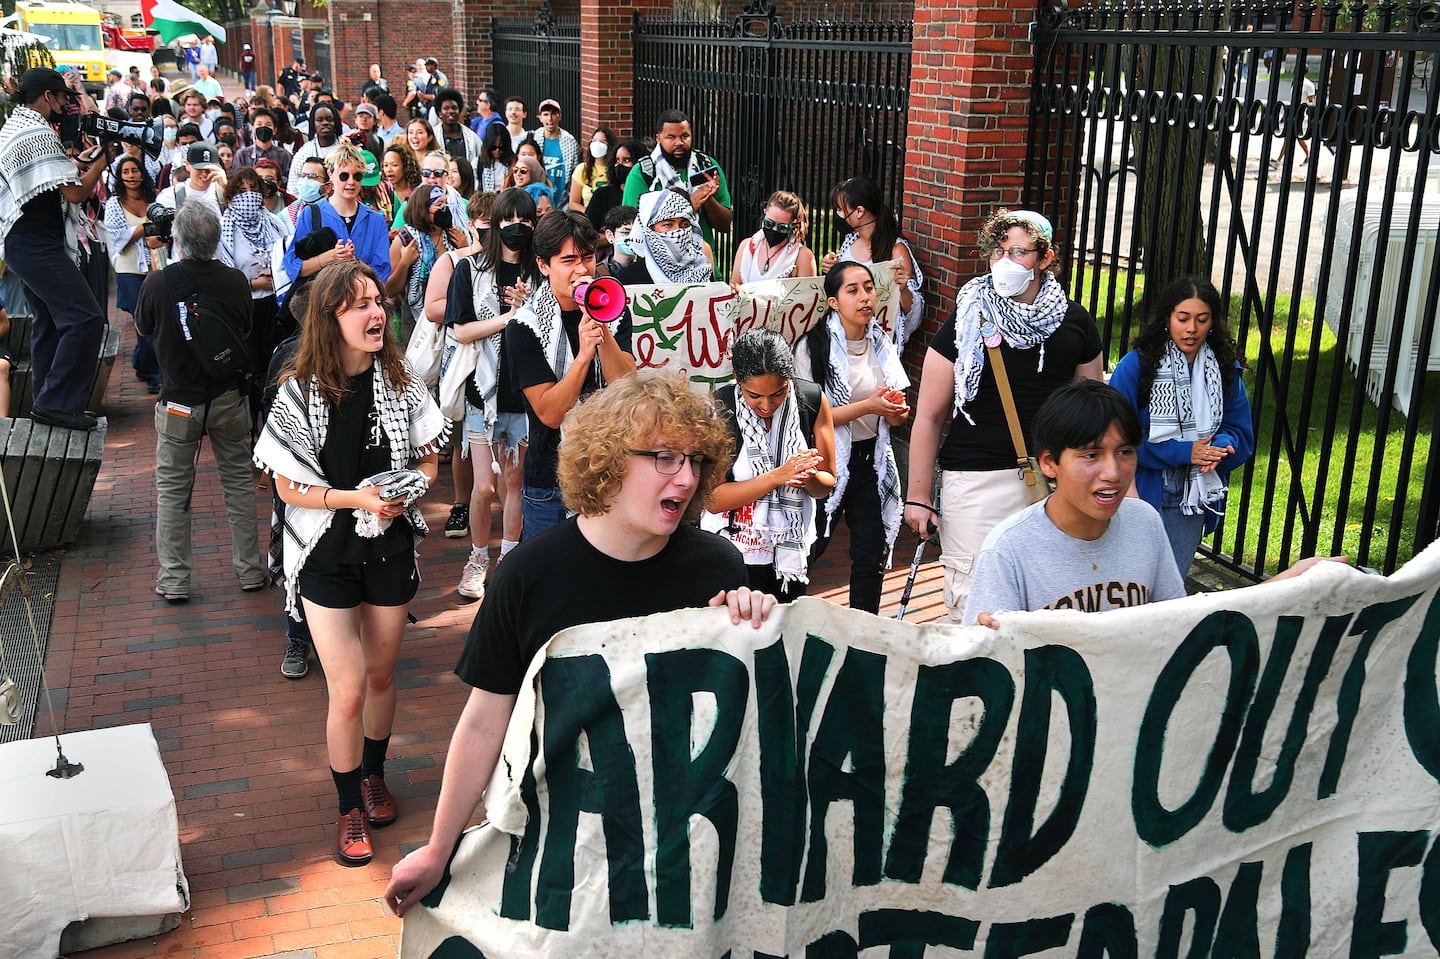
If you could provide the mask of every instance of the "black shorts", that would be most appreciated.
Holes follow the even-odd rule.
[[[362,564],[335,564],[319,566],[306,565],[299,574],[298,591],[301,597],[318,606],[335,609],[351,609],[363,604],[379,607],[404,606],[412,600],[418,589],[419,576],[413,552],[408,550],[393,556],[377,558]]]

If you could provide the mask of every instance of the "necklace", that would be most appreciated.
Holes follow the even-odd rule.
[[[850,346],[850,341],[847,341],[846,348],[847,353],[851,356],[857,357],[864,356],[870,349],[869,339],[861,340],[862,346],[857,350]]]

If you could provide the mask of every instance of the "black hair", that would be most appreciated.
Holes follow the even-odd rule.
[[[456,102],[461,113],[465,111],[465,100],[462,93],[459,90],[452,87],[442,87],[434,96],[433,104],[438,116],[440,105],[445,102],[450,101]]]
[[[542,216],[539,220],[534,233],[534,255],[539,260],[548,261],[558,255],[567,240],[573,240],[579,253],[590,253],[595,249],[598,233],[587,217],[577,212],[557,208]]]
[[[775,374],[788,381],[795,377],[795,363],[793,350],[781,334],[766,328],[757,328],[746,331],[731,344],[730,352],[732,368],[737,386],[756,376]]]
[[[873,284],[874,280],[873,271],[866,265],[853,260],[839,260],[825,274],[823,284],[824,294],[827,299],[837,296],[844,282],[844,273],[851,268],[860,268],[868,274]]]
[[[475,189],[475,173],[467,158],[461,154],[450,157],[451,162],[455,164],[460,177],[461,185],[457,188],[459,193],[468,200]]]
[[[1143,436],[1137,410],[1119,391],[1105,384],[1087,378],[1074,381],[1054,391],[1039,409],[1033,422],[1033,445],[1036,451],[1048,453],[1058,464],[1063,451],[1094,447],[1113,426],[1117,426],[1128,443],[1138,446]]]
[[[890,259],[891,252],[900,235],[898,219],[895,213],[886,203],[879,184],[872,178],[862,175],[848,178],[832,188],[830,199],[833,208],[843,196],[847,206],[852,209],[863,208],[875,218],[874,231],[871,241],[871,262],[883,262]]]
[[[397,106],[396,102],[393,96],[386,92],[371,92],[370,101],[380,113],[394,119]]]
[[[538,213],[534,199],[523,188],[511,187],[500,191],[495,200],[490,215],[491,227],[482,240],[482,249],[478,268],[488,271],[496,269],[503,260],[503,245],[500,235],[503,221],[517,216],[532,226],[531,244],[520,251],[519,264],[522,278],[532,288],[539,284],[541,277],[533,250],[534,242],[533,230],[537,225]]]
[[[1219,293],[1207,277],[1185,276],[1173,281],[1161,291],[1148,318],[1132,342],[1132,348],[1139,352],[1140,366],[1137,398],[1143,407],[1148,406],[1150,394],[1156,372],[1170,340],[1169,320],[1176,307],[1185,300],[1195,298],[1202,300],[1211,312],[1212,324],[1206,339],[1218,361],[1224,392],[1229,393],[1237,373],[1237,364],[1243,366],[1243,356],[1228,326],[1225,308]]]
[[[192,122],[181,123],[177,128],[177,132],[176,136],[177,140],[189,136],[194,136],[197,140],[202,138],[200,127],[196,124]]]
[[[623,205],[617,205],[609,210],[604,217],[603,228],[613,231],[617,231],[627,225],[635,222],[638,218],[638,207]]]
[[[493,123],[487,126],[482,143],[481,154],[482,164],[487,168],[497,160],[505,165],[507,170],[514,164],[515,154],[511,147],[510,135],[504,124],[498,123]],[[491,158],[491,151],[498,147],[501,154],[496,158]]]
[[[146,203],[153,203],[156,198],[158,191],[154,181],[147,169],[143,159],[130,156],[127,154],[120,157],[115,161],[111,172],[114,183],[111,192],[122,200],[125,196],[125,189],[121,176],[121,169],[127,162],[132,163],[136,166],[141,174],[141,180],[139,188],[141,197]]]
[[[490,105],[492,112],[500,112],[493,109],[497,105],[501,105],[503,109],[503,104],[499,102],[499,93],[492,88],[486,87],[479,91],[480,95],[484,95]]]
[[[316,119],[320,110],[328,110],[332,115],[334,126],[334,135],[337,143],[341,138],[342,128],[339,110],[332,101],[317,101],[310,110],[309,125],[310,136],[313,140],[316,136]]]
[[[670,109],[660,112],[656,119],[655,132],[657,136],[662,133],[665,125],[670,124],[679,124],[683,123],[687,124],[691,122],[687,114],[677,109]]]
[[[528,114],[528,106],[523,98],[518,96],[510,96],[505,99],[504,104],[506,106],[513,102],[520,104],[522,108],[522,111]]]
[[[144,100],[147,104],[150,102],[150,98],[142,92],[138,91],[132,91],[127,99],[127,105],[136,100]]]

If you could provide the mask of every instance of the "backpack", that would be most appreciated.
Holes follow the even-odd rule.
[[[220,384],[244,376],[249,370],[249,358],[245,340],[239,331],[222,317],[221,313],[206,303],[208,296],[200,291],[180,262],[166,266],[163,272],[165,283],[176,305],[182,338],[195,357],[205,377],[213,384]]]

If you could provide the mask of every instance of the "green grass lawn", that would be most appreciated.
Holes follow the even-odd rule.
[[[1251,463],[1232,474],[1227,512],[1214,545],[1268,576],[1308,553],[1345,553],[1354,561],[1389,571],[1417,552],[1415,520],[1432,446],[1433,411],[1440,400],[1440,374],[1427,375],[1422,402],[1411,409],[1417,420],[1413,440],[1407,438],[1407,420],[1396,409],[1380,410],[1360,388],[1332,331],[1316,316],[1313,298],[1276,297],[1273,324],[1242,312],[1241,297],[1232,296],[1229,317],[1233,331],[1244,330],[1246,369],[1244,380],[1256,420],[1257,450]],[[1135,289],[1128,333],[1139,325],[1138,302],[1145,278],[1122,271],[1093,271],[1082,279],[1076,298],[1095,312],[1103,334],[1108,330],[1110,366],[1126,351],[1122,338],[1126,292]],[[1375,502],[1374,522],[1365,522],[1366,502]],[[1302,419],[1309,393],[1308,419]]]

